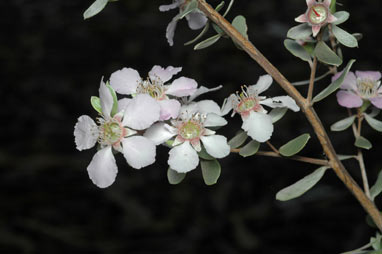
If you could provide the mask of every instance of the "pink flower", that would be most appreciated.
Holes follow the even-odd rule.
[[[351,108],[357,108],[362,106],[364,100],[368,100],[376,107],[382,109],[382,87],[380,86],[381,82],[381,72],[377,71],[356,71],[355,74],[353,72],[349,72],[345,77],[345,79],[341,86],[341,90],[337,92],[337,100],[340,105],[344,107]],[[332,77],[332,81],[336,80],[340,76],[342,72],[340,72]]]
[[[314,38],[317,35],[321,28],[323,26],[329,23],[332,23],[338,19],[333,15],[331,13],[329,8],[331,3],[331,0],[316,1],[317,0],[306,0],[306,1],[308,8],[306,12],[295,19],[295,21],[302,23],[307,23],[312,26],[312,30]]]

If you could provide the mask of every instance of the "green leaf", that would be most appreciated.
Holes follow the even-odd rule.
[[[229,12],[234,2],[234,0],[231,0],[224,14],[223,15],[224,18]]]
[[[186,46],[194,43],[197,41],[208,31],[210,24],[208,21],[200,33],[193,39],[183,44]]]
[[[213,29],[219,34],[223,36],[225,33],[218,25],[214,24],[212,24]]]
[[[341,120],[335,123],[330,127],[331,131],[342,131],[346,129],[352,125],[356,117],[355,115]]]
[[[216,184],[219,177],[220,177],[221,171],[221,167],[218,161],[216,160],[209,161],[201,160],[201,164],[202,174],[204,181],[206,185],[211,185]]]
[[[313,102],[317,102],[325,98],[334,92],[340,87],[349,71],[355,60],[353,59],[349,61],[347,65],[342,72],[342,73],[338,79],[333,82],[327,87],[323,90],[317,95],[313,98]]]
[[[290,39],[286,39],[285,41],[284,39],[284,45],[288,51],[297,57],[304,61],[308,61],[307,62],[311,61],[311,57],[309,53],[304,49],[304,47],[299,44],[295,41]]]
[[[201,42],[200,42],[194,46],[194,50],[198,50],[206,48],[212,45],[218,41],[221,37],[223,35],[217,34],[213,36]]]
[[[91,96],[91,104],[94,109],[99,113],[102,114],[102,111],[99,97],[95,96]]]
[[[173,170],[170,168],[168,168],[167,175],[167,176],[169,183],[175,185],[180,183],[181,182],[182,182],[186,175],[186,173],[178,173],[177,171]]]
[[[205,160],[215,160],[215,158],[208,154],[203,145],[201,145],[201,150],[202,151],[198,152],[199,157]]]
[[[362,113],[366,111],[369,107],[371,104],[372,103],[368,100],[364,100],[362,105],[360,109],[361,114]]]
[[[371,142],[365,138],[361,136],[359,136],[358,138],[357,136],[355,143],[353,144],[357,147],[369,150],[369,149],[373,147],[372,146]]]
[[[329,8],[331,13],[335,13],[336,11],[336,0],[332,0],[330,5]]]
[[[294,82],[292,84],[293,86],[297,86],[308,85],[310,81],[311,80],[302,80],[304,81],[300,81]],[[324,78],[331,74],[331,71],[327,71],[326,73],[322,74],[322,75],[315,78],[314,81],[315,82],[316,82],[323,79]]]
[[[288,109],[289,108],[283,107],[285,108],[275,108],[271,110],[268,114],[272,119],[272,123],[275,123],[281,119],[286,113]]]
[[[320,167],[310,174],[293,184],[279,191],[276,195],[276,199],[282,201],[287,201],[295,198],[300,196],[306,192],[314,186],[321,179],[328,167]]]
[[[338,11],[340,12],[336,12],[333,14],[337,19],[336,21],[331,24],[335,25],[338,25],[343,23],[348,20],[348,19],[350,15],[348,12],[344,11]]]
[[[354,33],[352,35],[358,40],[356,41],[360,41],[363,37],[363,34],[359,33]]]
[[[302,40],[308,38],[312,33],[312,27],[307,24],[308,23],[305,23],[298,25],[291,28],[287,33],[287,37],[297,40]]]
[[[345,155],[337,154],[337,155],[339,159],[339,160],[343,161],[342,160],[352,159],[352,158],[356,159],[358,157],[355,155]]]
[[[248,157],[253,155],[256,154],[260,146],[260,143],[254,140],[251,140],[250,142],[240,149],[240,150],[239,154],[243,157]]]
[[[223,0],[219,5],[216,5],[218,6],[214,9],[218,12],[224,7],[225,3]]]
[[[381,170],[378,175],[377,179],[373,186],[370,188],[370,192],[371,200],[374,201],[375,197],[377,197],[382,191],[382,170]]]
[[[108,0],[96,0],[83,14],[83,18],[86,19],[87,19],[94,16],[100,12],[104,9],[108,2]]]
[[[185,16],[194,11],[198,8],[198,4],[196,0],[192,0],[191,2],[187,4],[188,5],[184,8],[183,12],[180,13],[179,19],[183,19]]]
[[[346,46],[351,48],[358,47],[358,43],[356,38],[351,34],[342,29],[337,26],[333,25],[332,28],[332,29],[334,35],[340,43]]]
[[[116,93],[112,87],[110,85],[108,81],[106,84],[106,85],[108,88],[113,98],[113,106],[111,112],[111,116],[113,117],[117,112],[118,114],[118,102]]]
[[[228,141],[228,145],[233,149],[239,147],[247,140],[248,136],[245,131],[239,131],[239,133],[230,140]]]
[[[327,64],[332,65],[338,66],[342,64],[342,59],[335,54],[323,41],[319,41],[316,46],[314,52],[314,53],[318,60],[322,62]]]
[[[368,114],[364,114],[365,118],[365,119],[370,126],[371,127],[376,130],[380,132],[382,132],[382,122],[369,116]]]
[[[241,15],[239,15],[235,17],[232,22],[232,26],[236,28],[247,40],[248,38],[248,33],[247,35],[248,28],[247,26],[245,17]]]
[[[290,141],[284,145],[280,147],[279,151],[281,155],[289,157],[294,155],[301,151],[305,146],[310,138],[310,135],[308,134],[303,134],[298,137]]]

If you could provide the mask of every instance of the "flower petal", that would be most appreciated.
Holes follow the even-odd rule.
[[[125,109],[123,121],[122,122],[123,126],[127,126],[133,129],[138,130],[142,130],[147,128],[151,126],[155,122],[159,120],[160,114],[160,105],[155,99],[150,96],[146,94],[139,94],[132,99]]]
[[[352,92],[343,90],[341,90],[337,92],[336,97],[337,95],[337,100],[340,105],[347,108],[356,108],[362,106],[363,102],[361,98],[357,95]]]
[[[142,79],[137,71],[131,68],[124,68],[122,69],[117,71],[111,74],[110,80],[110,84],[117,93],[130,95],[128,94],[131,94],[136,93],[136,89],[139,83]]]
[[[231,94],[225,101],[223,104],[221,111],[221,115],[223,116],[229,113],[233,108],[233,101],[236,100],[236,96],[235,94]]]
[[[180,97],[192,95],[196,90],[197,86],[197,82],[193,79],[188,78],[184,77],[181,77],[173,81],[171,85],[167,86],[166,94],[175,96]]]
[[[246,131],[249,136],[253,139],[259,142],[264,142],[270,139],[271,136],[273,132],[273,126],[271,117],[269,115],[262,113],[251,111],[248,117],[247,117],[243,119],[242,129]]]
[[[321,26],[322,25],[312,25],[312,27],[313,37],[314,37],[319,33]]]
[[[79,151],[83,150],[88,149],[94,146],[97,141],[98,137],[98,129],[96,124],[90,117],[86,115],[83,115],[79,117],[74,129],[74,132],[76,147]]]
[[[329,12],[328,17],[326,21],[328,23],[332,23],[336,21],[337,21],[337,19],[334,15]]]
[[[145,137],[139,136],[134,136],[123,139],[122,142],[123,150],[123,154],[128,164],[132,167],[136,169],[141,169],[139,168],[145,167],[154,163],[156,155],[156,147],[154,142]]]
[[[332,0],[325,0],[322,2],[324,3],[322,4],[328,8],[330,7],[331,1]]]
[[[170,46],[173,46],[174,42],[173,41],[174,35],[178,21],[179,21],[179,15],[176,15],[168,25],[166,29],[166,37],[168,42]]]
[[[273,81],[272,77],[269,75],[262,75],[264,76],[260,76],[259,79],[256,84],[248,87],[248,89],[255,91],[258,95],[259,94],[268,89],[271,85]]]
[[[205,127],[216,127],[225,126],[227,123],[227,121],[222,117],[214,113],[208,113],[205,121],[204,124]]]
[[[296,20],[294,21],[302,23],[308,22],[308,20],[306,14],[302,14],[294,19]]]
[[[381,72],[377,71],[356,71],[355,73],[358,79],[359,78],[364,79],[368,79],[376,81],[380,79],[381,79]]]
[[[355,74],[352,72],[348,72],[342,84],[341,85],[341,89],[347,89],[356,91],[357,89],[357,87],[356,82],[357,82]],[[342,71],[340,72],[339,72],[332,77],[332,82],[333,82],[338,79],[340,75],[341,75],[343,71]]]
[[[109,89],[101,79],[100,89],[99,87],[99,92],[101,108],[103,115],[106,119],[110,118],[111,111],[114,103],[112,95]]]
[[[370,102],[376,107],[380,109],[382,109],[382,96],[378,97],[370,98]]]
[[[215,158],[222,158],[227,156],[230,152],[230,147],[227,142],[227,138],[221,135],[212,135],[210,136],[203,136],[202,135],[201,140],[207,152],[207,153]]]
[[[148,129],[145,131],[144,136],[152,141],[157,145],[161,144],[165,142],[175,136],[177,132],[177,129],[164,123],[157,123],[153,125]]]
[[[118,101],[118,110],[119,112],[123,110],[125,110],[125,109],[127,106],[131,101],[131,99],[127,98],[123,98],[119,100]]]
[[[199,96],[205,93],[218,90],[222,88],[223,86],[221,85],[210,89],[206,87],[202,86],[201,86],[189,97],[188,102],[191,102],[192,101]]]
[[[197,103],[199,111],[200,112],[204,114],[213,113],[220,115],[221,114],[221,110],[217,103],[215,101],[211,100],[204,100],[197,102]]]
[[[149,75],[150,79],[153,80],[157,79],[158,78],[164,83],[170,80],[171,78],[182,70],[182,67],[178,67],[168,66],[165,70],[163,67],[156,65],[150,70]]]
[[[174,147],[170,150],[169,155],[168,163],[171,169],[175,170],[179,173],[185,173],[190,171],[194,169],[198,166],[199,162],[199,157],[197,153],[192,147],[189,142],[190,141],[187,141],[182,144]]]
[[[271,98],[270,98],[260,101],[260,105],[261,104],[274,108],[282,107],[286,107],[296,112],[300,110],[299,106],[297,106],[297,105],[294,99],[293,99],[289,96],[279,96]]]
[[[174,9],[180,6],[181,2],[180,0],[176,0],[178,1],[175,1],[171,4],[167,5],[163,5],[159,6],[159,10],[162,12],[170,11],[168,10]]]
[[[114,183],[118,170],[115,159],[113,155],[111,146],[107,146],[97,152],[94,156],[87,169],[89,177],[95,185],[101,188],[105,188],[109,186]]]
[[[174,99],[171,99],[167,100],[162,100],[158,101],[158,102],[160,106],[160,119],[161,121],[168,120],[171,118],[176,118],[179,114],[181,105],[180,102]]]
[[[188,22],[189,27],[193,30],[197,30],[203,28],[206,24],[208,20],[208,18],[202,13],[198,11],[194,11],[185,16]]]

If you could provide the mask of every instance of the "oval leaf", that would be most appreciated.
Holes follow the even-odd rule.
[[[293,184],[279,191],[276,195],[276,199],[282,201],[286,201],[300,196],[313,187],[321,179],[328,167],[321,167],[317,169],[312,173],[306,176],[300,180]]]
[[[239,15],[235,17],[232,22],[232,26],[236,28],[247,40],[248,38],[248,33],[247,35],[248,28],[247,26],[245,17],[241,15]]]
[[[359,136],[358,138],[357,136],[355,143],[353,144],[357,147],[369,150],[369,149],[373,147],[372,146],[371,142],[365,138],[361,136]]]
[[[212,45],[218,41],[221,37],[223,35],[217,34],[213,36],[201,42],[200,42],[194,46],[194,50],[198,50],[206,48]]]
[[[317,95],[313,98],[313,102],[317,102],[325,98],[334,92],[340,87],[344,80],[351,67],[355,61],[354,59],[353,59],[349,61],[349,62],[338,79],[333,82],[327,87],[323,90]]]
[[[96,0],[83,14],[84,19],[87,19],[94,16],[100,12],[104,9],[108,2],[108,0]]]
[[[310,55],[304,48],[304,47],[299,44],[295,41],[290,39],[286,39],[285,41],[284,39],[284,45],[288,51],[297,57],[304,61],[308,61],[307,62],[311,61],[311,59]]]
[[[248,157],[253,155],[256,154],[260,146],[260,143],[254,140],[251,141],[243,147],[240,150],[239,154],[243,157]]]
[[[335,25],[338,25],[343,23],[348,20],[348,19],[350,15],[348,12],[344,11],[341,11],[337,12],[333,14],[337,19],[336,21],[331,24]]]
[[[351,126],[354,121],[356,117],[357,116],[350,116],[350,117],[343,119],[335,123],[330,127],[331,131],[342,131],[346,129]]]
[[[91,96],[91,104],[94,109],[99,113],[102,114],[102,111],[99,97],[95,96]]]
[[[358,47],[358,43],[356,38],[351,34],[340,28],[334,25],[333,24],[332,29],[334,35],[340,43],[346,46],[351,48]]]
[[[281,155],[289,157],[294,155],[301,151],[305,146],[310,138],[310,135],[308,134],[303,134],[298,137],[290,141],[284,145],[280,147],[279,151]]]
[[[245,131],[240,131],[237,135],[230,140],[228,141],[228,145],[233,149],[238,147],[242,145],[246,140],[248,137],[248,136]]]
[[[376,130],[380,132],[382,132],[382,122],[378,120],[373,118],[367,114],[364,114],[365,118],[367,122],[370,126],[371,127]]]
[[[304,23],[293,27],[288,31],[287,36],[288,37],[292,39],[299,40],[305,39],[309,37],[312,33],[312,27],[307,24],[308,23]]]
[[[220,176],[221,172],[221,168],[219,162],[216,160],[208,161],[202,160],[201,163],[202,174],[204,181],[206,185],[211,185],[216,184],[218,179]]]
[[[200,33],[193,39],[183,44],[186,46],[194,43],[197,41],[208,31],[210,24],[208,21]]]
[[[283,107],[285,108],[275,108],[270,111],[268,115],[272,118],[272,123],[275,123],[281,119],[286,113],[288,109],[289,108]]]
[[[352,159],[351,158],[357,159],[357,156],[355,155],[345,155],[337,154],[337,158],[338,156],[339,160],[343,161],[342,160]]]
[[[377,179],[375,183],[370,189],[370,195],[372,200],[374,200],[376,196],[378,196],[382,191],[382,170],[381,170],[378,175]]]
[[[180,183],[185,178],[186,174],[187,173],[179,173],[174,170],[173,171],[170,167],[169,169],[168,167],[167,176],[169,183],[175,185]]]
[[[338,66],[342,64],[342,59],[333,52],[323,41],[319,41],[316,46],[314,52],[314,53],[318,60],[322,62],[327,64],[332,65]]]

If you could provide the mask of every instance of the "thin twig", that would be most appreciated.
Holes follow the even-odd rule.
[[[382,216],[374,204],[366,195],[344,167],[337,155],[323,126],[320,119],[311,105],[307,101],[287,79],[281,74],[279,70],[275,67],[256,49],[252,43],[237,30],[223,17],[217,12],[204,0],[198,0],[198,8],[212,21],[221,28],[224,32],[269,74],[273,77],[276,82],[293,98],[300,107],[313,128],[318,138],[325,153],[329,159],[329,165],[332,167],[336,174],[349,190],[353,194],[373,220],[381,232],[382,230]]]
[[[270,142],[270,141],[265,142],[267,143],[267,144],[271,149],[273,151],[278,154],[279,154],[279,150],[273,146]]]
[[[314,82],[316,82],[322,79],[331,74],[336,74],[332,72],[334,71],[332,70],[330,70],[326,72],[320,76],[314,79]],[[306,85],[310,83],[310,80],[302,80],[304,81],[299,81],[291,83],[294,86],[299,86]]]
[[[307,98],[308,102],[311,103],[312,101],[313,92],[314,86],[315,75],[317,67],[317,59],[315,55],[313,59],[313,64],[311,68],[311,72],[309,86]]]

